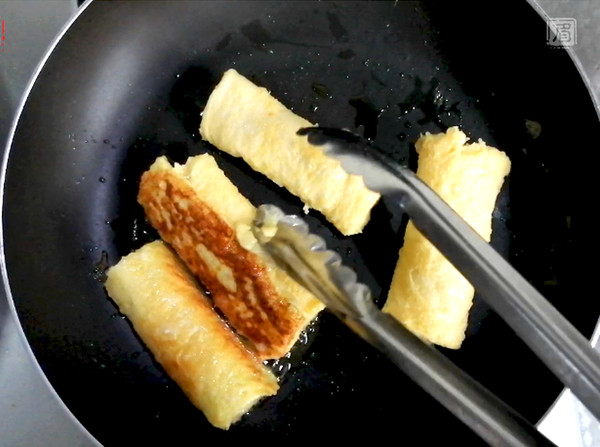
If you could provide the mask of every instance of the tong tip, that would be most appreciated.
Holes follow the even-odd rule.
[[[356,319],[364,317],[376,309],[372,299],[371,291],[366,285],[358,282],[356,272],[343,264],[341,256],[336,252],[328,249],[323,238],[311,232],[307,223],[297,215],[288,215],[274,205],[266,204],[259,207],[251,229],[259,243],[272,257],[277,264],[332,310]]]

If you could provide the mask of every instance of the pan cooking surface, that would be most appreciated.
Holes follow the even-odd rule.
[[[493,245],[588,337],[600,314],[598,301],[588,299],[585,283],[590,267],[580,255],[586,244],[588,208],[571,197],[591,187],[592,167],[579,156],[600,127],[590,96],[566,52],[545,46],[545,22],[524,2],[509,11],[493,5],[443,5],[439,2],[276,3],[262,2],[96,2],[85,10],[54,51],[34,87],[19,122],[7,169],[4,211],[5,250],[11,290],[23,327],[37,358],[61,398],[97,439],[105,445],[176,442],[186,440],[309,439],[321,432],[349,439],[359,434],[418,436],[431,443],[458,438],[464,445],[480,441],[382,357],[325,311],[290,357],[273,365],[281,376],[281,392],[261,404],[228,432],[213,429],[161,369],[101,287],[102,270],[130,251],[157,237],[135,200],[139,176],[159,154],[181,163],[189,156],[209,151],[244,195],[256,205],[273,202],[289,213],[302,213],[300,201],[235,159],[199,140],[198,129],[201,112],[211,90],[226,69],[235,68],[302,116],[321,125],[351,129],[377,143],[401,163],[416,168],[414,142],[424,131],[437,132],[458,124],[474,139],[480,138],[508,153],[514,165],[494,213]],[[443,352],[533,422],[538,421],[563,387],[480,298],[476,299],[463,349]],[[344,239],[316,212],[306,217],[312,230],[321,233],[382,299],[391,280],[406,218],[378,205],[363,235]]]

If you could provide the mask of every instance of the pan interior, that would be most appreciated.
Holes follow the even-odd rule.
[[[86,9],[57,47],[35,84],[21,116],[8,161],[4,203],[4,243],[11,291],[21,322],[38,360],[63,401],[103,445],[258,438],[301,439],[324,432],[348,439],[359,433],[397,434],[401,420],[403,434],[433,442],[457,438],[468,444],[479,440],[384,359],[326,312],[310,329],[309,343],[296,347],[289,361],[275,364],[282,373],[280,394],[265,401],[226,433],[212,428],[160,368],[102,288],[101,273],[105,266],[157,236],[147,224],[135,199],[139,176],[159,154],[182,163],[189,155],[210,152],[236,185],[254,204],[275,203],[290,213],[301,214],[302,203],[234,158],[201,141],[197,131],[203,104],[224,70],[234,67],[312,123],[355,130],[387,150],[398,162],[415,168],[414,142],[423,131],[438,132],[459,124],[470,136],[506,151],[514,166],[495,209],[493,245],[585,335],[590,336],[600,312],[598,300],[590,300],[583,279],[592,277],[583,249],[591,232],[586,202],[573,199],[592,187],[593,167],[579,156],[600,128],[590,96],[566,52],[545,46],[545,22],[524,2],[511,7],[433,2],[262,2],[126,2],[96,2]],[[463,349],[443,352],[534,423],[548,408],[563,387],[480,298],[476,298]],[[314,211],[307,216],[310,227],[324,237],[380,298],[384,296],[391,279],[406,218],[379,204],[364,234],[344,239]]]

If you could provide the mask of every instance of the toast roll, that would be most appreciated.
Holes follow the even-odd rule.
[[[274,265],[260,249],[249,228],[257,210],[227,178],[212,156],[206,154],[189,158],[186,164],[172,166],[165,157],[160,157],[142,176],[138,198],[150,222],[158,231],[162,239],[170,244],[192,272],[210,293],[214,304],[238,333],[251,342],[250,346],[260,359],[279,358],[286,354],[298,338],[299,334],[324,306],[312,295]]]
[[[226,72],[210,96],[203,113],[200,128],[201,136],[219,149],[233,156],[240,157],[253,168],[301,199],[306,205],[319,211],[344,235],[360,233],[370,218],[371,210],[381,195],[366,188],[362,177],[346,173],[338,161],[326,155],[321,148],[308,143],[306,136],[299,136],[295,133],[301,128],[312,126],[310,122],[295,114],[270,95],[266,89],[257,86],[231,68]]]
[[[432,343],[454,349],[459,348],[463,341],[474,294],[474,288],[451,263],[409,222],[404,238],[404,242],[394,274],[384,311],[391,314],[415,334]],[[467,136],[454,126],[445,133],[433,135],[427,133],[417,141],[418,163],[417,175],[437,193],[486,240],[490,240],[492,230],[491,222],[497,196],[510,169],[510,161],[506,154],[481,142],[466,144]]]
[[[134,329],[168,374],[181,388],[193,404],[202,411],[210,423],[216,427],[226,429],[254,406],[257,401],[266,396],[273,395],[279,390],[276,378],[241,342],[218,315],[182,262],[162,241],[156,241],[148,244],[127,256],[108,270],[105,286],[109,294],[133,325]]]

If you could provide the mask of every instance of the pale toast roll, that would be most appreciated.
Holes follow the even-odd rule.
[[[404,242],[394,274],[384,311],[391,314],[413,332],[429,342],[453,349],[459,348],[463,341],[474,294],[474,288],[451,263],[409,222],[404,238]],[[490,241],[492,216],[497,196],[510,169],[510,161],[506,154],[481,142],[466,144],[467,136],[454,126],[444,133],[434,135],[426,134],[417,141],[418,163],[417,175],[436,192],[486,240]]]
[[[323,304],[273,264],[258,246],[249,228],[257,210],[237,189],[225,175],[212,156],[206,154],[189,158],[186,164],[173,166],[162,156],[142,176],[138,198],[150,222],[158,231],[162,239],[170,244],[192,272],[210,292],[214,304],[223,314],[234,329],[249,341],[257,356],[262,359],[280,358],[288,352],[308,323],[324,308]]]
[[[309,207],[318,210],[344,235],[360,234],[370,217],[371,210],[381,195],[366,188],[362,177],[346,173],[338,161],[324,153],[321,148],[308,143],[306,136],[299,136],[295,133],[301,128],[312,126],[310,122],[295,114],[268,93],[266,89],[257,86],[231,68],[226,72],[210,96],[202,116],[200,131],[203,138],[221,150],[243,159],[253,168],[301,199]]]
[[[202,411],[210,423],[216,427],[226,429],[254,406],[263,397],[273,395],[278,391],[277,379],[241,342],[217,314],[184,265],[171,250],[160,240],[146,245],[122,259],[108,270],[105,286],[109,295],[117,304],[120,310],[131,322],[136,332],[168,374],[181,388],[193,404]]]

